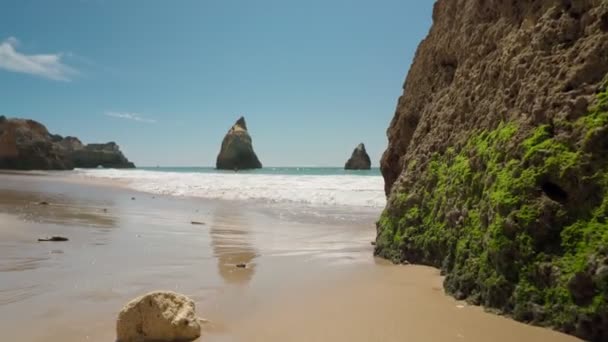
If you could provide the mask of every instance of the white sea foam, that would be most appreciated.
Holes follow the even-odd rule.
[[[214,199],[237,200],[253,200],[278,203],[285,202],[298,203],[314,206],[325,206],[329,205],[379,208],[385,206],[385,198],[383,190],[383,180],[381,176],[335,175],[296,175],[225,173],[198,173],[164,172],[136,170],[94,169],[96,170],[78,170],[77,175],[85,177],[111,179],[125,181],[135,190],[151,193],[176,196],[188,196]]]

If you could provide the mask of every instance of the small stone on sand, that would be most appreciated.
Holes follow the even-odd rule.
[[[236,265],[236,267],[241,268],[245,268],[248,266],[244,263],[240,263]]]
[[[204,225],[205,223],[197,221],[191,221],[191,224],[194,225]]]

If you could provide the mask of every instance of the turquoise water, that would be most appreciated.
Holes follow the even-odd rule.
[[[266,168],[251,170],[241,170],[237,173],[248,174],[283,175],[313,175],[317,176],[324,175],[348,175],[371,176],[380,176],[381,174],[379,168],[373,168],[370,170],[345,170],[340,167],[264,167]],[[163,172],[192,173],[236,173],[233,171],[218,170],[212,167],[139,167],[136,169],[141,170]]]

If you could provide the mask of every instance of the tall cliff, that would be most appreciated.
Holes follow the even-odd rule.
[[[44,125],[32,120],[18,119],[8,119],[4,116],[0,116],[0,169],[7,169],[30,170],[34,169],[47,170],[56,170],[69,169],[73,168],[72,163],[62,149],[57,143],[61,138],[50,134]]]
[[[458,298],[496,309],[519,320],[552,327],[594,341],[608,341],[608,90],[608,1],[604,0],[438,0],[434,6],[432,28],[418,49],[388,131],[389,146],[380,160],[388,201],[377,227],[376,254],[400,262],[408,261],[440,267],[445,274],[445,289]]]

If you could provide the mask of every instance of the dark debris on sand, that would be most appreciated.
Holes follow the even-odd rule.
[[[69,241],[69,239],[65,237],[59,236],[54,236],[50,237],[44,238],[39,238],[38,241],[41,242],[60,242]]]

